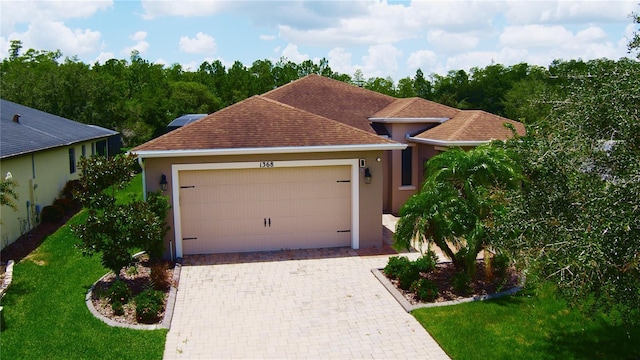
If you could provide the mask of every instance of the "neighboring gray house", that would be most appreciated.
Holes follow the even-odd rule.
[[[37,216],[41,208],[52,204],[68,181],[79,178],[78,160],[83,157],[99,154],[108,156],[119,151],[119,136],[117,132],[96,126],[83,124],[5,100],[0,100],[0,177],[5,178],[8,172],[18,184],[17,191],[19,195],[17,202],[18,212],[4,205],[0,210],[0,219],[2,223],[0,235],[0,249],[13,242],[23,234],[32,229],[37,223]],[[109,142],[114,143],[117,147],[109,146]]]

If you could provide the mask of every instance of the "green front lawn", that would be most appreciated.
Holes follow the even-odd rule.
[[[14,267],[13,283],[3,301],[6,328],[0,335],[0,359],[161,359],[163,354],[167,330],[144,331],[110,327],[93,317],[87,308],[84,300],[89,286],[108,271],[100,264],[100,257],[83,257],[74,247],[76,239],[71,233],[69,226],[65,225],[45,240],[42,245]],[[140,176],[133,181],[132,186],[120,192],[124,198],[130,194],[141,193]],[[70,220],[69,224],[81,222],[87,215],[83,211]]]
[[[592,320],[586,318],[576,310],[570,309],[567,304],[555,297],[549,285],[536,293],[530,291],[497,300],[415,310],[413,314],[435,339],[452,359],[632,359],[640,359],[640,326],[625,327],[599,316]]]

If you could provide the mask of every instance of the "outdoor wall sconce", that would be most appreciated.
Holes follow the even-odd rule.
[[[166,175],[162,174],[161,176],[160,183],[160,187],[162,191],[166,191],[168,187],[168,183],[167,180]]]
[[[365,168],[364,173],[364,180],[365,184],[369,184],[371,183],[372,175],[369,169],[370,168]]]

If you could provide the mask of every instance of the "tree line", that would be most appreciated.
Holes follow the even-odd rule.
[[[252,96],[263,93],[310,74],[317,74],[396,97],[419,97],[462,109],[479,109],[520,121],[532,122],[545,115],[548,107],[535,104],[533,99],[560,87],[563,74],[580,72],[588,75],[589,63],[579,60],[556,60],[548,68],[524,63],[508,66],[493,64],[483,68],[475,67],[470,70],[452,70],[445,75],[433,74],[427,75],[419,68],[413,77],[400,78],[397,83],[390,77],[373,77],[366,80],[359,69],[352,75],[334,72],[325,58],[318,61],[307,60],[298,64],[283,58],[275,63],[267,59],[254,61],[249,67],[237,60],[228,68],[219,60],[204,62],[194,71],[185,70],[179,63],[168,66],[153,63],[142,58],[138,52],[132,52],[130,59],[111,59],[103,63],[86,64],[73,57],[64,57],[60,51],[23,50],[21,41],[13,40],[8,55],[0,65],[0,86],[4,99],[80,122],[120,131],[126,146],[134,146],[165,133],[168,122],[182,115],[190,113],[211,113]]]

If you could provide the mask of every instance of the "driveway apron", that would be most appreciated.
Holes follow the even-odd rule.
[[[358,256],[350,249],[337,249],[327,254],[314,251],[285,252],[231,257],[222,255],[186,257],[182,268],[179,287],[171,328],[168,333],[164,355],[164,359],[231,359],[235,358],[340,359],[370,358],[381,359],[448,359],[448,357],[422,326],[403,309],[371,272],[371,268],[383,268],[390,255]]]

